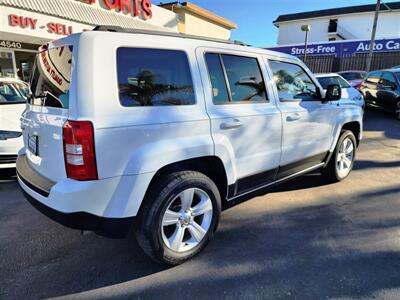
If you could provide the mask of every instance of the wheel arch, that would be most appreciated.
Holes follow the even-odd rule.
[[[331,147],[329,152],[333,152],[340,137],[342,130],[348,130],[352,131],[356,138],[357,143],[357,147],[362,139],[362,135],[363,126],[362,122],[363,116],[360,108],[358,109],[361,111],[348,110],[344,110],[344,113],[340,114],[340,117],[337,122],[334,132],[334,136]]]
[[[186,171],[196,171],[201,173],[205,175],[211,179],[216,185],[219,191],[221,196],[221,200],[223,201],[227,198],[228,182],[227,175],[224,164],[220,158],[216,156],[205,156],[196,158],[184,160],[166,165],[159,169],[154,175],[148,187],[148,192],[164,175],[177,172]]]
[[[350,131],[353,133],[355,137],[357,142],[357,146],[359,145],[360,141],[361,126],[359,122],[357,121],[353,121],[343,124],[341,131],[345,130],[349,130]]]

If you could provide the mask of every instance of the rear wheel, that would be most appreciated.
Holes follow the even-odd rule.
[[[353,168],[356,153],[356,149],[357,145],[355,136],[352,132],[348,130],[341,131],[342,132],[334,151],[334,152],[327,166],[323,170],[323,174],[329,179],[333,182],[338,182],[343,180],[349,175]]]
[[[155,260],[172,265],[176,265],[184,262],[199,253],[207,244],[212,237],[218,225],[221,208],[221,202],[218,189],[211,179],[199,172],[186,171],[168,175],[162,180],[152,186],[149,194],[139,215],[139,220],[136,232],[137,239],[143,251]]]

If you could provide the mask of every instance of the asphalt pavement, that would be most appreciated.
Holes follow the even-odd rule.
[[[142,253],[133,237],[120,240],[107,239],[91,233],[84,235],[56,224],[35,210],[23,197],[14,179],[4,176],[0,183],[0,299],[37,299],[59,297],[67,299],[238,299],[362,299],[367,298],[400,299],[400,123],[390,115],[375,111],[368,111],[365,118],[364,139],[359,149],[355,169],[348,179],[341,183],[329,184],[318,174],[308,175],[287,183],[263,195],[237,205],[223,212],[219,229],[214,239],[201,255],[180,266],[166,267],[153,262]]]

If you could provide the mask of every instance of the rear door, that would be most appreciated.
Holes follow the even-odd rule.
[[[274,180],[279,164],[281,149],[281,114],[275,103],[271,89],[271,83],[261,56],[247,52],[229,51],[222,49],[215,49],[199,48],[196,53],[202,69],[202,78],[205,91],[207,110],[211,120],[211,131],[215,146],[215,153],[221,157],[230,156],[229,160],[234,162],[236,181],[232,195],[239,194],[270,183]]]
[[[29,163],[33,169],[43,176],[53,181],[58,181],[66,177],[63,149],[63,126],[68,117],[69,107],[69,100],[73,59],[73,46],[64,46],[44,48],[37,56],[31,82],[32,98],[25,111],[21,120],[26,155]]]

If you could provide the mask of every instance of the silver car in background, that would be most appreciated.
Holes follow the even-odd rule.
[[[358,105],[364,110],[365,106],[365,102],[363,96],[358,90],[351,86],[351,84],[338,74],[334,73],[329,73],[325,74],[317,74],[316,77],[319,82],[324,90],[331,84],[339,84],[342,89],[342,97],[341,101],[348,101],[352,104]]]

